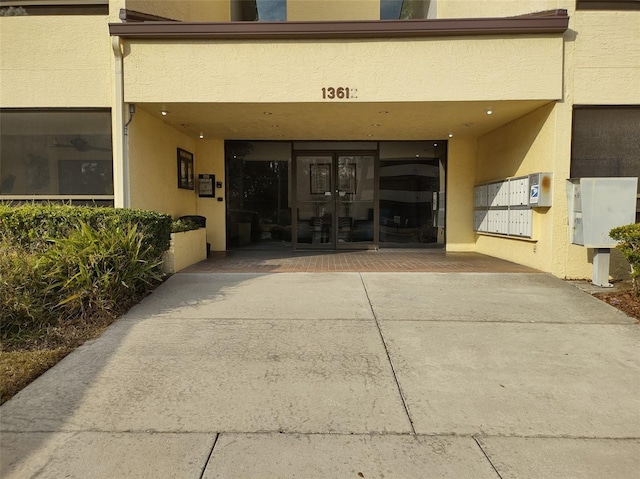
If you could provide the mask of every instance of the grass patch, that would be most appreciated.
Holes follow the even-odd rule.
[[[47,349],[31,351],[6,351],[0,352],[0,403],[4,403],[26,386],[62,359],[70,352],[69,348],[61,347],[54,349]]]
[[[101,318],[95,318],[88,322],[83,320],[77,320],[73,322],[62,322],[55,326],[51,326],[37,335],[25,336],[19,341],[11,342],[3,342],[0,354],[0,405],[10,399],[22,389],[86,341],[98,337],[116,318],[105,316]]]

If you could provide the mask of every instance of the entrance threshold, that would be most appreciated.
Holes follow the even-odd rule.
[[[210,258],[185,269],[179,273],[280,273],[379,272],[496,273],[539,273],[540,271],[524,266],[477,253],[447,252],[443,249],[393,249],[371,250],[318,251],[306,250],[302,251],[248,250],[235,249],[227,252],[213,252]]]

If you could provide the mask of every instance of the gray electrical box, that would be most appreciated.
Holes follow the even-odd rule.
[[[570,242],[590,248],[615,248],[617,243],[609,237],[609,232],[613,228],[635,222],[636,208],[636,201],[638,178],[625,177],[621,178],[591,178],[569,179],[567,185],[568,214]]]
[[[534,173],[529,175],[529,207],[548,207],[552,206],[552,189],[553,177],[552,173]]]

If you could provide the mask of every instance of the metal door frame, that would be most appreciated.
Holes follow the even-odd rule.
[[[366,250],[379,248],[379,149],[373,150],[292,150],[292,157],[292,243],[294,250],[301,249],[308,250]],[[374,189],[373,208],[374,212],[373,225],[373,241],[369,243],[338,243],[338,230],[339,210],[336,192],[338,173],[338,160],[339,156],[372,156],[374,163]],[[297,233],[298,229],[298,210],[297,159],[304,156],[322,156],[331,157],[331,171],[332,213],[332,241],[324,245],[317,245],[306,243],[298,243]]]

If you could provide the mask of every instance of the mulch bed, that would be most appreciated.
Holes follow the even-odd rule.
[[[598,293],[593,295],[601,300],[622,311],[628,315],[637,319],[640,321],[640,297],[635,294],[632,290],[627,290],[623,291],[620,291],[608,293]]]

